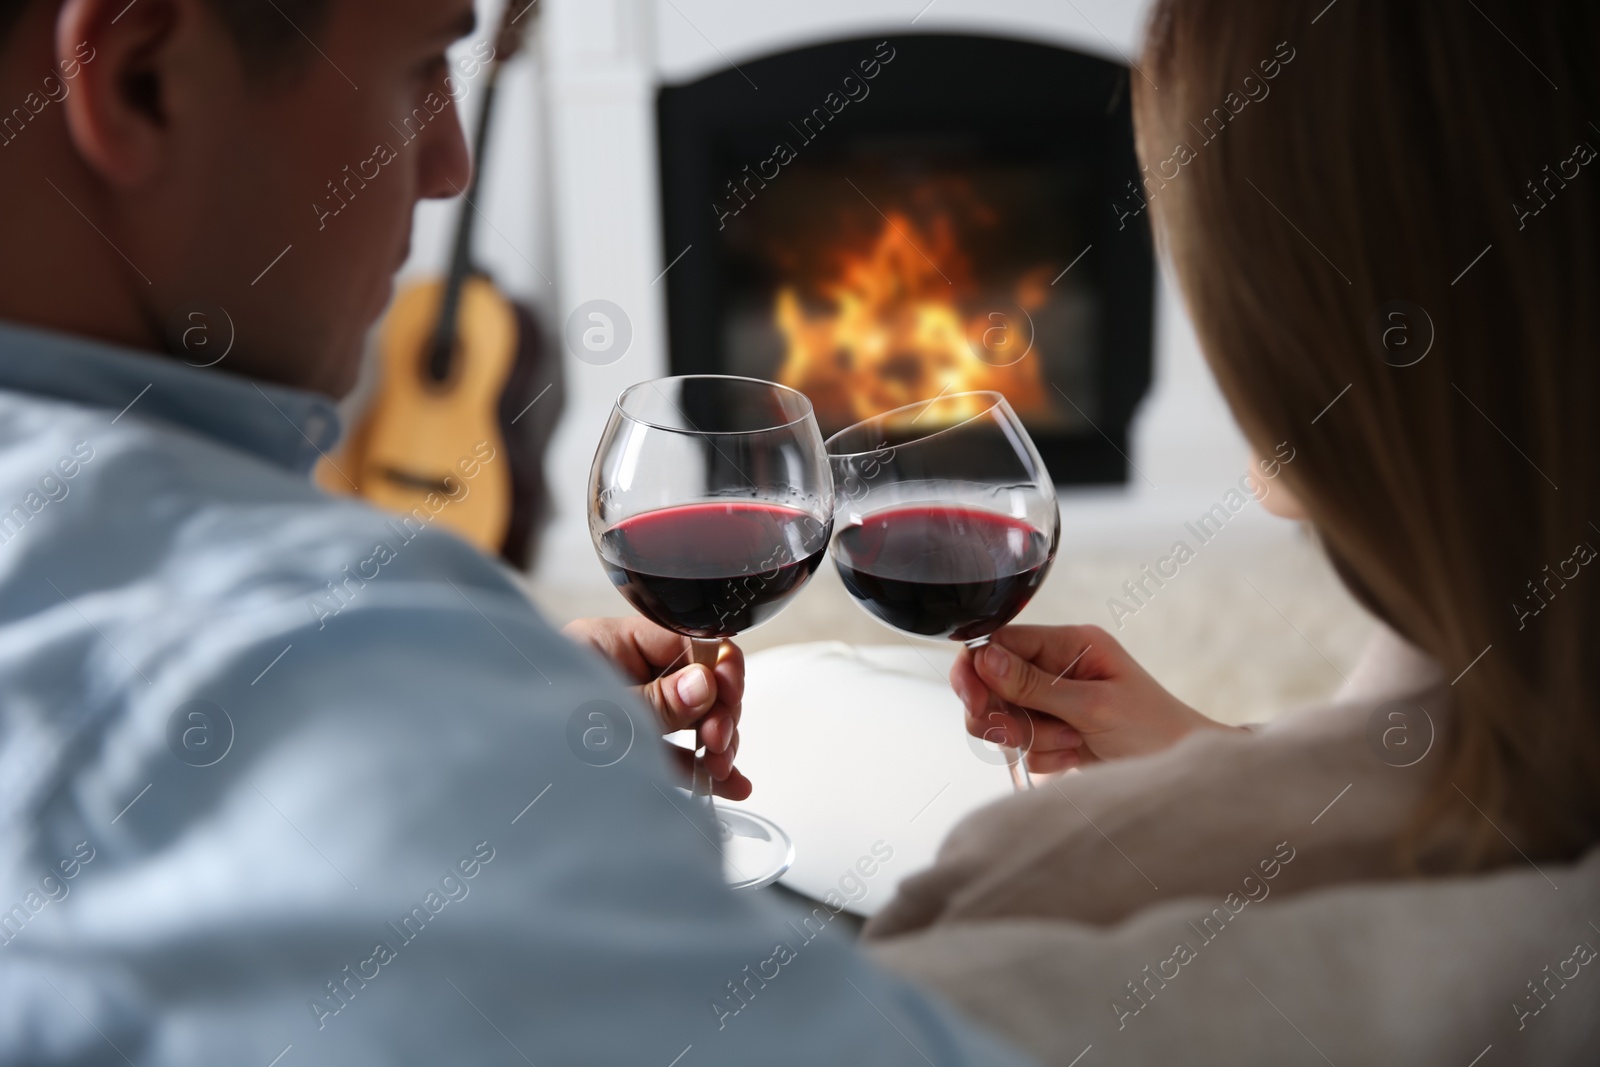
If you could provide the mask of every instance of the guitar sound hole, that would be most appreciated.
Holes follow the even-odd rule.
[[[437,386],[441,386],[451,379],[454,368],[459,365],[460,345],[459,335],[453,337],[449,343],[442,343],[436,339],[430,345],[429,357],[426,363],[426,375],[430,382]]]

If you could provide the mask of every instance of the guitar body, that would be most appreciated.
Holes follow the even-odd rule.
[[[501,402],[515,366],[520,331],[516,308],[486,278],[472,275],[462,286],[455,357],[445,380],[436,383],[426,371],[426,353],[432,341],[444,293],[444,281],[434,279],[407,287],[397,295],[378,336],[381,381],[364,425],[355,432],[364,446],[351,474],[366,499],[386,510],[409,514],[416,507],[490,554],[502,553],[512,519],[514,475],[500,420]]]

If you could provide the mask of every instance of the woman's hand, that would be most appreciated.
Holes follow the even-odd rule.
[[[749,797],[752,784],[733,765],[739,744],[738,727],[745,681],[743,653],[734,645],[724,641],[714,669],[688,662],[689,640],[638,617],[576,620],[562,629],[567,638],[595,648],[635,684],[635,691],[656,712],[663,734],[696,728],[708,751],[704,761],[716,795],[739,801]],[[671,744],[669,756],[687,780],[692,771],[693,752]]]
[[[1159,751],[1197,729],[1234,729],[1207,718],[1166,692],[1105,630],[1095,626],[1012,626],[997,631],[985,648],[961,651],[951,673],[952,686],[967,708],[967,728],[973,736],[1027,750],[1028,769],[1038,773],[1053,773],[1091,762]],[[1023,710],[1020,716],[1002,707],[1002,699]]]

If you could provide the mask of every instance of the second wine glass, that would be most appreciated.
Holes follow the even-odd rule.
[[[1018,416],[1000,393],[974,392],[946,395],[886,412],[841,431],[826,442],[834,475],[836,528],[830,551],[846,588],[869,613],[896,630],[915,636],[957,640],[976,650],[1023,609],[1047,576],[1059,544],[1060,520],[1053,482]],[[1032,787],[1023,752],[1002,744],[1000,748],[1018,791]],[[1026,724],[1027,715],[1008,705],[1015,718]]]

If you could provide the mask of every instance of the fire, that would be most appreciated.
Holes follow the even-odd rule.
[[[900,211],[891,211],[867,250],[840,249],[836,274],[818,286],[828,305],[820,311],[806,308],[796,287],[784,286],[776,297],[775,320],[788,346],[777,380],[810,396],[824,424],[845,425],[900,406],[946,394],[980,390],[1000,391],[1020,414],[1045,409],[1047,400],[1029,314],[1048,300],[1047,269],[1032,270],[1017,281],[1011,301],[998,307],[980,307],[974,301],[969,262],[959,248],[949,218],[939,215],[924,229]]]

